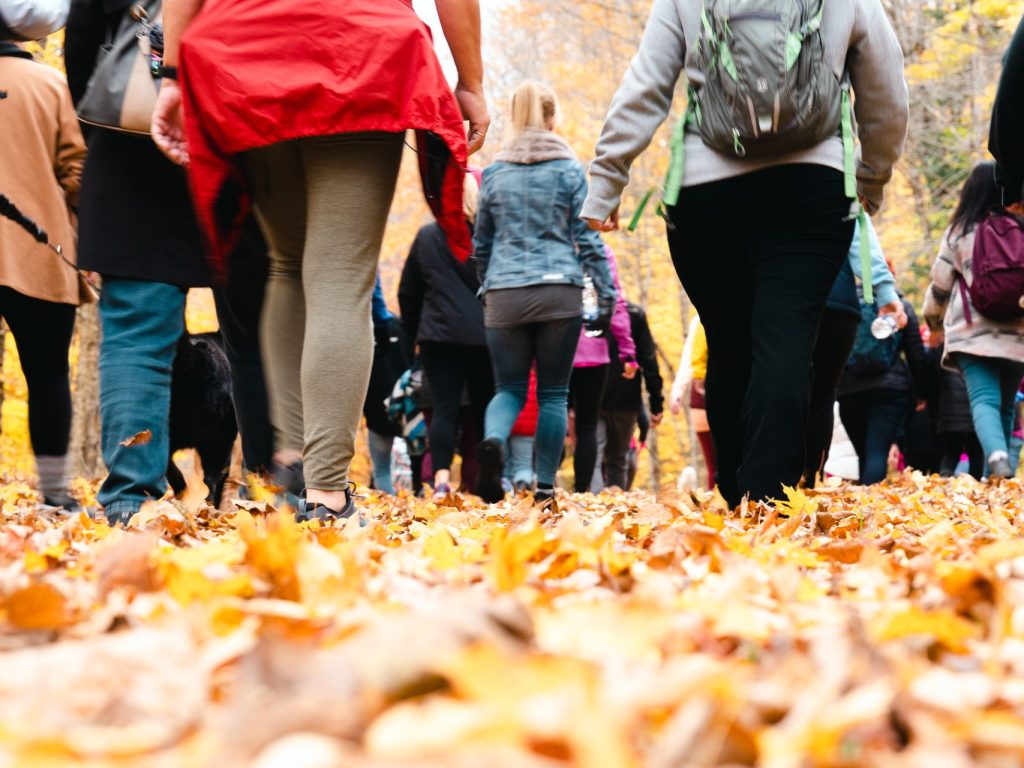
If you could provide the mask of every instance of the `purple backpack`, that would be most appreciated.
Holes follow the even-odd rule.
[[[986,318],[998,322],[1015,320],[1024,317],[1024,227],[1018,219],[1009,215],[992,215],[977,227],[972,260],[973,280],[969,290],[970,304]],[[965,319],[971,324],[970,307],[965,300]]]

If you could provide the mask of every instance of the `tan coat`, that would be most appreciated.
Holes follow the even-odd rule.
[[[942,365],[952,370],[960,370],[950,355],[961,353],[1020,361],[1024,361],[1024,319],[1002,322],[991,321],[971,306],[972,323],[968,324],[959,284],[962,280],[968,289],[973,282],[972,265],[975,237],[974,229],[962,237],[953,237],[948,228],[943,237],[939,253],[932,269],[932,281],[927,291],[922,315],[932,331],[943,330],[946,336]]]
[[[86,149],[64,77],[46,65],[16,56],[0,56],[0,193],[8,197],[22,212],[45,230],[53,243],[60,244],[71,261],[75,261],[75,231],[69,207],[76,204]],[[32,297],[59,303],[79,304],[79,293],[76,272],[12,221],[0,216],[0,284]]]

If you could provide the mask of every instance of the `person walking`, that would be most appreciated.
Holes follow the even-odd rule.
[[[172,369],[178,343],[185,330],[185,305],[188,288],[211,285],[183,170],[166,159],[147,137],[95,126],[88,131],[88,154],[83,172],[79,209],[78,251],[79,267],[101,274],[103,287],[99,307],[101,341],[99,354],[101,447],[108,473],[96,496],[110,524],[126,524],[146,501],[163,497],[168,488],[166,475],[170,453],[170,414]],[[65,60],[71,91],[76,103],[82,100],[104,45],[129,16],[129,0],[73,0],[65,34]],[[148,439],[132,440],[138,434],[146,434]]]
[[[632,336],[628,306],[621,292],[616,261],[612,250],[605,246],[609,269],[618,296],[613,314],[609,333],[594,336],[585,328],[581,329],[570,380],[569,401],[574,414],[575,451],[573,456],[575,492],[580,493],[590,491],[598,457],[598,426],[611,366],[610,343],[614,340],[618,361],[621,365],[618,375],[624,380],[634,380],[638,369],[636,361],[636,347]]]
[[[531,368],[536,367],[539,417],[535,444],[537,483],[535,498],[544,502],[552,497],[567,427],[568,386],[583,319],[582,295],[587,275],[607,308],[617,299],[601,238],[578,217],[588,190],[585,170],[568,144],[554,132],[558,113],[556,94],[547,86],[529,80],[515,89],[511,109],[512,137],[484,173],[474,239],[484,301],[488,344],[493,362],[497,392],[487,408],[484,439],[480,445],[476,493],[487,502],[497,502],[505,496],[501,481],[509,434],[525,402]]]
[[[489,122],[483,95],[478,0],[439,0],[436,9],[461,79],[452,93],[434,51],[429,28],[416,16],[411,4],[355,0],[342,4],[318,4],[300,14],[289,0],[203,2],[199,0],[164,0],[163,82],[153,119],[153,139],[175,162],[188,163],[197,213],[215,273],[222,276],[240,215],[254,203],[272,250],[265,314],[265,345],[275,422],[299,402],[303,413],[303,464],[307,488],[298,517],[332,519],[356,514],[348,474],[372,362],[371,299],[383,234],[396,184],[406,129],[416,129],[427,197],[457,259],[468,259],[472,240],[462,212],[462,179],[468,153],[482,146]],[[463,115],[470,121],[468,146],[462,122]]]
[[[398,293],[401,316],[407,334],[416,340],[422,365],[433,395],[433,408],[429,436],[435,494],[445,496],[451,492],[451,467],[454,458],[464,399],[468,394],[469,414],[477,440],[483,434],[485,410],[494,393],[493,372],[485,334],[483,309],[477,296],[481,284],[471,265],[457,261],[451,253],[442,229],[436,223],[425,226],[419,231],[403,268]],[[479,171],[468,174],[465,182],[464,213],[471,226],[475,219],[479,195]],[[477,443],[464,444],[463,451],[475,456]],[[472,479],[463,472],[462,485],[472,489]]]
[[[990,478],[1005,478],[1013,475],[1009,453],[1017,393],[1024,375],[1024,317],[1005,321],[990,320],[974,306],[970,291],[974,279],[973,266],[977,258],[976,237],[979,227],[995,215],[1002,214],[1003,191],[996,181],[994,163],[981,163],[973,169],[961,191],[959,203],[943,236],[926,295],[923,313],[936,345],[944,344],[943,366],[963,372],[969,396],[974,427],[988,463]]]
[[[395,438],[401,437],[401,431],[390,418],[385,402],[393,392],[395,384],[412,363],[412,345],[408,338],[402,321],[391,312],[384,298],[381,282],[378,274],[373,294],[371,305],[374,339],[372,367],[363,409],[368,431],[368,441],[374,488],[386,494],[394,495],[395,489],[392,473],[392,460]]]
[[[62,246],[67,263],[11,219],[0,216],[0,320],[5,321],[16,343],[28,390],[29,435],[39,478],[38,489],[46,506],[77,510],[78,504],[68,495],[68,451],[72,413],[68,354],[80,297],[76,261],[74,227],[68,209],[78,204],[85,148],[65,78],[47,65],[35,62],[29,53],[7,38],[0,27],[0,84],[5,96],[0,102],[0,134],[5,138],[0,149],[0,193],[47,232],[51,242]]]
[[[706,382],[708,351],[706,334],[699,317],[695,314],[690,322],[677,374],[673,384],[670,400],[670,409],[675,416],[683,412],[684,402],[689,409],[690,421],[704,460],[707,477],[707,488],[713,491],[717,483],[717,464],[715,456],[715,448],[707,417],[706,404]]]
[[[1003,191],[1002,203],[1006,206],[1016,206],[1017,213],[1024,213],[1024,125],[1024,19],[1022,19],[1013,37],[1003,62],[1003,70],[994,103],[990,129],[989,149],[997,163],[997,180]]]
[[[862,322],[851,354],[838,385],[838,398],[840,418],[858,456],[860,484],[867,486],[881,482],[887,477],[890,451],[902,434],[908,415],[915,407],[922,411],[927,405],[922,393],[927,391],[927,363],[916,314],[911,304],[903,299],[903,310],[906,316],[906,326],[884,341],[876,340],[869,327]]]
[[[631,163],[648,144],[669,112],[676,84],[685,66],[690,88],[690,109],[677,134],[665,197],[669,245],[676,271],[702,319],[708,337],[708,414],[719,464],[719,487],[728,504],[737,506],[745,495],[756,501],[780,498],[783,486],[797,484],[805,468],[805,434],[811,386],[813,349],[825,301],[848,252],[858,198],[872,215],[882,204],[883,190],[902,151],[908,119],[908,95],[899,43],[879,0],[795,3],[787,14],[749,12],[744,19],[725,20],[719,3],[699,0],[654,0],[644,38],[608,113],[591,169],[591,192],[582,214],[595,228],[608,231],[618,226],[620,201]],[[854,114],[861,144],[859,158],[853,154]],[[846,83],[857,94],[852,109]],[[791,45],[772,44],[776,39],[790,39]]]
[[[813,363],[813,379],[807,420],[804,481],[812,488],[823,472],[832,440],[835,406],[839,384],[862,322],[870,322],[871,315],[862,319],[862,308],[854,275],[860,270],[862,241],[857,224],[848,255],[828,296],[814,348]],[[907,319],[895,285],[895,277],[889,268],[873,225],[868,220],[871,270],[870,275],[877,304],[896,319],[898,329],[906,326]]]
[[[604,485],[628,490],[631,484],[629,477],[629,455],[637,427],[639,416],[645,409],[640,377],[625,377],[625,365],[618,354],[616,338],[609,340],[610,355],[618,363],[613,363],[609,373],[609,381],[602,404],[602,419],[605,431],[604,466],[605,470]],[[663,383],[658,363],[656,348],[645,311],[639,306],[630,302],[627,307],[630,322],[631,334],[636,350],[636,361],[642,373],[643,384],[646,389],[651,424],[656,427],[661,423],[664,408]]]

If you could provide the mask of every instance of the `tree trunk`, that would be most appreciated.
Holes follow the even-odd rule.
[[[93,303],[81,307],[78,313],[78,360],[74,381],[73,404],[73,419],[70,449],[71,459],[71,472],[76,476],[92,479],[104,474],[100,442],[99,389],[98,363],[100,337],[98,311],[98,304]]]

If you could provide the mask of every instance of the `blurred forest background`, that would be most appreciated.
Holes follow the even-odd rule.
[[[911,128],[906,150],[876,223],[888,256],[895,262],[900,285],[918,307],[938,243],[962,183],[973,164],[985,158],[990,113],[1005,48],[1024,11],[1024,0],[882,0],[904,48],[911,99]],[[525,77],[547,81],[559,94],[562,110],[561,132],[585,162],[589,162],[607,108],[643,32],[651,0],[484,0],[487,83],[494,124],[487,147],[474,161],[485,166],[501,146],[511,92]],[[649,212],[635,233],[611,234],[607,240],[616,253],[627,299],[646,308],[659,349],[667,396],[678,365],[690,308],[669,261],[661,220]],[[398,310],[395,295],[402,266],[415,233],[429,218],[419,186],[414,157],[408,150],[380,265],[391,309]],[[24,385],[10,339],[3,369],[3,432],[0,438],[0,469],[19,474],[32,471],[25,424]],[[668,418],[652,436],[642,460],[638,484],[653,487],[674,482],[679,470],[696,459],[685,415]],[[682,87],[672,115],[635,167],[622,205],[626,220],[649,189],[659,186],[667,165],[669,131],[685,106]],[[87,475],[99,459],[87,443],[95,424],[94,408],[86,401],[76,415],[76,450],[89,452],[78,465]],[[190,307],[190,323],[195,331],[217,327],[209,298],[198,294]],[[60,40],[56,37],[39,50],[39,55],[60,67]],[[81,355],[88,364],[95,340],[85,337]]]

